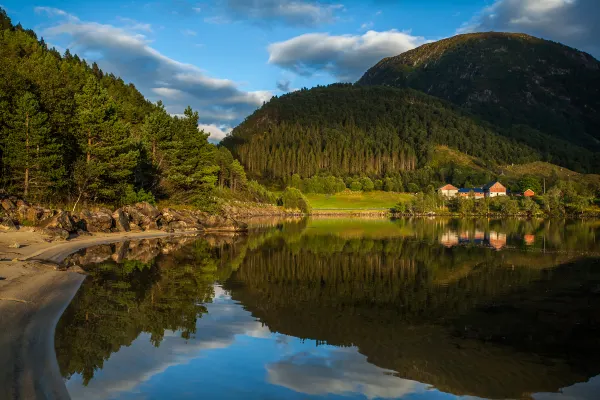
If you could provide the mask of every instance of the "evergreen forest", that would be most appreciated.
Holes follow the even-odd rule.
[[[112,74],[104,73],[96,63],[90,64],[68,51],[62,54],[49,46],[31,30],[13,24],[4,10],[0,10],[0,191],[40,203],[60,205],[95,204],[120,205],[144,200],[153,201],[164,198],[204,207],[210,206],[219,190],[237,193],[256,201],[270,201],[268,192],[255,182],[248,182],[243,168],[225,148],[218,148],[207,141],[208,134],[198,129],[198,113],[188,107],[182,116],[173,116],[167,113],[162,103],[152,104],[133,86]]]

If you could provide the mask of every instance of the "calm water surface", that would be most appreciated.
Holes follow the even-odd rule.
[[[437,219],[395,220],[319,219],[257,224],[248,236],[160,239],[94,247],[69,257],[66,263],[80,265],[90,274],[58,323],[55,342],[58,362],[73,399],[190,399],[205,398],[256,399],[362,398],[451,399],[459,397],[501,399],[600,399],[600,263],[600,222],[453,220]]]

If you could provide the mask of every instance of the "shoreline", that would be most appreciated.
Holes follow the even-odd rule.
[[[71,399],[59,369],[54,347],[55,328],[60,318],[85,279],[85,275],[73,270],[59,270],[58,264],[68,256],[82,249],[96,245],[107,244],[130,240],[159,238],[164,237],[197,235],[204,232],[196,231],[170,233],[159,231],[95,234],[91,236],[80,236],[64,242],[47,242],[40,232],[16,232],[0,233],[0,324],[3,328],[0,332],[0,347],[4,353],[0,363],[0,399],[36,399],[40,398],[63,399]],[[20,243],[21,248],[10,248],[14,242]]]

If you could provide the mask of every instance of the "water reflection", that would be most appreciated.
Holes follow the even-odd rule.
[[[75,255],[67,262],[83,266],[90,275],[61,319],[56,332],[57,357],[73,398],[196,398],[203,395],[212,398],[263,398],[350,397],[363,398],[438,397],[448,395],[469,395],[487,398],[592,399],[600,368],[600,276],[596,256],[599,246],[594,239],[599,226],[596,222],[453,220],[334,220],[326,219],[270,225],[264,221],[246,237],[164,239],[98,247]]]

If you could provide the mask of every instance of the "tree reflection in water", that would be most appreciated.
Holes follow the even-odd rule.
[[[395,376],[429,384],[444,392],[492,398],[527,398],[534,392],[553,392],[600,374],[600,360],[592,354],[600,354],[600,271],[597,264],[596,222],[414,219],[393,221],[319,220],[280,224],[256,230],[246,237],[141,241],[92,249],[72,257],[69,262],[82,265],[90,275],[58,324],[56,336],[57,357],[65,378],[79,372],[87,383],[113,353],[130,344],[143,332],[150,334],[152,343],[159,347],[166,331],[178,331],[184,341],[195,335],[197,326],[214,294],[214,282],[222,283],[235,299],[273,332],[341,347],[354,346],[374,365],[394,372]],[[287,360],[285,370],[291,373],[299,367]],[[284,375],[269,372],[283,381]]]

